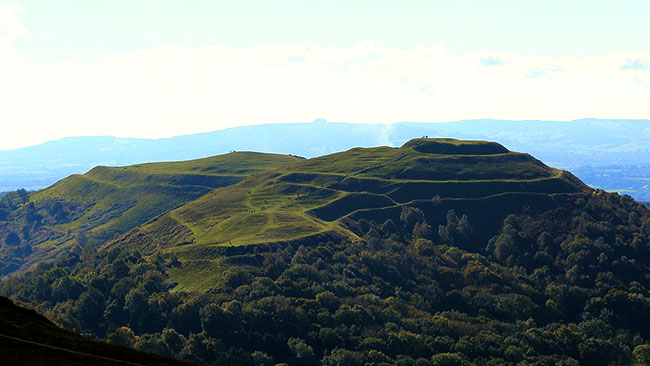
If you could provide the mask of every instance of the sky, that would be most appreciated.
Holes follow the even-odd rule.
[[[650,118],[650,1],[547,0],[360,1],[331,1],[241,0],[236,1],[106,0],[33,0],[0,2],[0,150],[30,145],[67,136],[96,135],[160,138],[250,124],[286,122],[308,122],[316,118],[355,123],[387,123],[403,121],[436,122],[480,118],[511,119]]]

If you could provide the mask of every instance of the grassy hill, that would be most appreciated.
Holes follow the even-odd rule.
[[[518,366],[583,365],[598,366],[650,364],[650,210],[629,197],[588,188],[569,173],[546,166],[529,155],[512,152],[495,143],[441,139],[415,139],[400,147],[360,148],[308,160],[297,159],[247,172],[241,180],[180,204],[100,246],[88,245],[57,256],[56,260],[2,280],[0,294],[29,303],[62,326],[148,351],[215,365],[405,365]],[[19,205],[24,218],[33,218],[28,203]],[[140,182],[149,178],[128,176],[119,180]]]
[[[7,274],[21,267],[25,269],[35,262],[53,258],[81,241],[81,245],[105,242],[171,209],[201,196],[217,188],[234,184],[241,181],[247,176],[272,167],[294,162],[301,159],[292,156],[246,152],[238,152],[209,158],[180,162],[142,164],[125,167],[97,167],[82,175],[73,175],[45,189],[29,195],[29,205],[21,202],[10,202],[8,212],[0,223],[0,238],[4,239],[12,232],[21,236],[20,242],[13,245],[4,244],[3,256],[10,250],[20,247],[25,258],[17,258],[12,262],[6,261],[0,273]]]
[[[360,233],[351,222],[377,217],[398,221],[402,207],[416,206],[425,211],[433,223],[441,222],[450,206],[466,207],[475,213],[486,212],[492,207],[508,207],[485,217],[476,214],[476,225],[482,227],[492,225],[509,213],[519,211],[528,206],[549,207],[554,196],[584,191],[588,188],[569,173],[549,167],[527,154],[511,152],[499,144],[491,142],[423,138],[411,140],[402,147],[355,148],[344,152],[295,162],[250,175],[238,183],[217,189],[168,212],[109,245],[113,246],[130,246],[151,253],[159,249],[176,254],[185,265],[172,278],[179,283],[179,289],[206,290],[218,281],[220,253],[235,246],[304,241],[315,235],[329,237],[358,239]],[[197,282],[193,275],[197,271],[203,273],[202,281]]]
[[[126,236],[113,241],[109,246],[126,245],[151,253],[160,249],[177,254],[186,264],[187,272],[178,274],[179,287],[206,290],[217,278],[213,270],[223,249],[245,245],[291,242],[317,236],[358,239],[359,231],[350,223],[376,216],[398,220],[402,207],[414,205],[425,211],[433,222],[439,222],[450,204],[476,211],[494,205],[516,202],[519,209],[549,200],[551,196],[583,191],[588,188],[569,173],[549,167],[527,154],[512,152],[494,142],[423,138],[411,140],[401,147],[359,148],[307,160],[292,156],[241,152],[182,162],[143,164],[125,167],[97,167],[82,175],[73,175],[45,189],[31,194],[28,203],[6,199],[9,210],[0,224],[0,236],[6,239],[0,256],[3,274],[25,269],[77,247],[106,242],[128,232]],[[212,274],[200,286],[186,277],[186,273],[205,268]],[[503,215],[486,215],[475,223],[480,226],[494,225]],[[6,242],[11,232],[20,238],[12,243]]]
[[[7,365],[123,365],[192,365],[192,363],[176,360],[154,354],[142,352],[118,345],[88,339],[58,327],[42,316],[33,311],[14,305],[8,298],[0,297],[0,363]]]

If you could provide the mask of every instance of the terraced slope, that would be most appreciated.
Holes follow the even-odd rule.
[[[178,205],[201,196],[215,188],[227,186],[239,182],[248,175],[278,164],[293,162],[299,159],[290,156],[243,152],[184,162],[142,164],[126,167],[97,167],[83,175],[75,175],[33,195],[32,200],[36,202],[49,199],[58,199],[65,197],[72,201],[91,203],[92,207],[78,219],[55,228],[66,230],[71,229],[88,228],[91,236],[103,239],[116,233],[122,232]]]
[[[176,360],[161,356],[134,350],[126,347],[88,339],[58,327],[34,311],[14,305],[8,298],[0,297],[0,364],[7,365],[154,365],[192,365],[192,363]]]
[[[363,218],[380,222],[387,219],[399,220],[401,209],[406,206],[420,207],[434,224],[442,220],[450,207],[472,210],[476,225],[487,226],[509,213],[525,209],[529,205],[542,209],[552,206],[555,195],[570,194],[587,190],[585,185],[569,173],[549,167],[527,154],[511,152],[496,143],[447,139],[415,139],[400,147],[356,148],[348,151],[293,163],[271,170],[252,175],[236,184],[214,190],[167,213],[109,245],[129,245],[150,252],[160,249],[176,253],[185,264],[176,277],[180,289],[203,289],[216,279],[213,274],[220,261],[220,253],[236,251],[238,246],[307,240],[315,235],[358,237],[354,224]],[[202,281],[196,281],[195,273],[202,273]],[[477,213],[486,212],[485,217]]]
[[[232,185],[257,172],[302,160],[293,156],[247,152],[238,152],[208,158],[181,162],[143,164],[125,167],[97,167],[83,175],[74,175],[30,196],[30,203],[17,208],[4,220],[0,220],[0,238],[4,239],[9,232],[22,233],[22,245],[27,244],[30,253],[23,263],[7,266],[0,273],[7,274],[21,264],[23,269],[41,260],[51,258],[80,241],[94,243],[107,241],[167,211],[199,197],[217,188]]]

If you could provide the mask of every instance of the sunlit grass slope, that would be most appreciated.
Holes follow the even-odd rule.
[[[85,174],[71,176],[31,196],[31,201],[37,203],[58,202],[69,203],[66,207],[74,207],[75,211],[68,213],[71,219],[49,226],[52,230],[62,233],[53,239],[38,244],[33,259],[40,260],[44,257],[54,257],[58,251],[74,243],[78,232],[83,232],[90,242],[100,242],[108,240],[184,203],[198,198],[216,188],[228,186],[242,181],[245,177],[270,168],[302,160],[293,156],[247,152],[237,152],[224,155],[190,161],[142,164],[124,167],[97,167]]]
[[[167,213],[137,230],[128,237],[111,245],[135,245],[150,251],[160,249],[175,252],[186,265],[184,271],[178,270],[179,286],[193,287],[192,265],[202,272],[218,265],[219,252],[208,248],[221,247],[227,248],[253,244],[296,241],[317,234],[326,234],[355,237],[354,233],[346,229],[345,220],[349,217],[362,214],[371,220],[374,213],[393,212],[406,205],[419,205],[436,201],[478,200],[510,193],[525,195],[548,195],[579,192],[588,188],[569,173],[549,167],[527,154],[511,152],[496,143],[447,139],[415,139],[400,147],[356,148],[344,152],[296,162],[250,176],[236,184],[214,190]]]

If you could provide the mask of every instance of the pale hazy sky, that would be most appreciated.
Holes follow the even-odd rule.
[[[20,147],[66,136],[101,135],[160,137],[214,130],[239,125],[272,122],[306,122],[321,116],[329,120],[366,123],[408,121],[440,121],[476,118],[530,119],[621,118],[650,118],[650,1],[543,0],[481,1],[289,1],[53,0],[0,2],[0,149]]]

